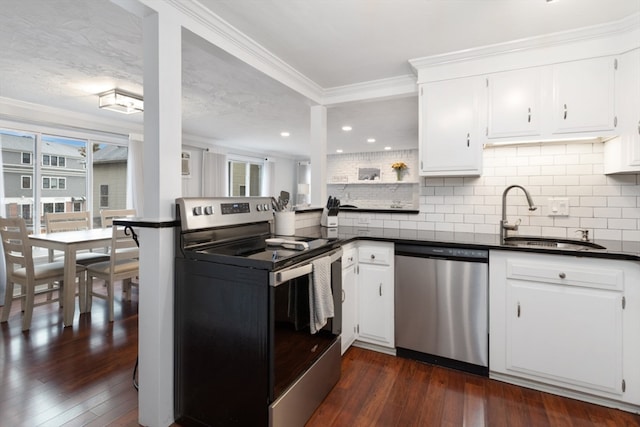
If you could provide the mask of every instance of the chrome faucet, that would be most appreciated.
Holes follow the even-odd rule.
[[[525,194],[529,207],[529,211],[534,211],[538,208],[534,204],[530,194],[525,188],[519,185],[511,185],[504,190],[502,197],[502,217],[500,225],[500,240],[501,244],[505,242],[505,238],[507,237],[507,231],[510,230],[516,231],[521,221],[519,218],[515,224],[509,224],[506,218],[506,197],[509,191],[513,188],[520,188]]]

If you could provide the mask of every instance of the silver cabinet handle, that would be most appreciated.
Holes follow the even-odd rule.
[[[566,120],[567,118],[568,111],[567,106],[567,104],[564,104],[564,112],[563,119]]]
[[[342,291],[342,303],[344,303],[346,298],[344,288]]]
[[[379,296],[382,296],[382,283],[380,283],[379,288]]]
[[[517,317],[519,318],[521,314],[521,307],[519,301],[517,304]]]
[[[527,122],[530,123],[531,123],[531,117],[532,119],[531,113],[531,109],[529,106],[528,111],[528,117]]]
[[[560,272],[559,274],[559,278],[564,279],[566,278],[566,274],[564,272]]]
[[[470,133],[467,133],[467,137],[466,142],[467,147],[471,146],[470,145]]]

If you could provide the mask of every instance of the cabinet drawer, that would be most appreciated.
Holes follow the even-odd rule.
[[[358,259],[359,263],[382,265],[390,265],[393,254],[393,246],[389,245],[388,247],[380,246],[365,245],[359,247],[358,252]]]
[[[565,263],[542,263],[531,261],[523,261],[511,260],[507,262],[507,278],[512,279],[527,280],[578,286],[593,288],[613,290],[622,290],[624,277],[622,270],[617,269],[597,268],[589,268],[587,262]]]
[[[343,250],[342,261],[342,269],[346,269],[355,264],[357,257],[357,252],[356,248],[349,248]]]

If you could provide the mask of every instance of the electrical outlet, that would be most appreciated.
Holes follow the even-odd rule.
[[[569,202],[568,198],[548,198],[548,216],[569,216]]]

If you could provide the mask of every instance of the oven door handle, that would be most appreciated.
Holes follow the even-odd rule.
[[[342,257],[342,249],[340,248],[328,253],[308,261],[306,264],[296,267],[294,267],[277,272],[272,277],[272,286],[276,287],[288,281],[305,275],[311,274],[313,271],[313,266],[312,264],[313,260],[327,256],[331,256],[331,264]]]

